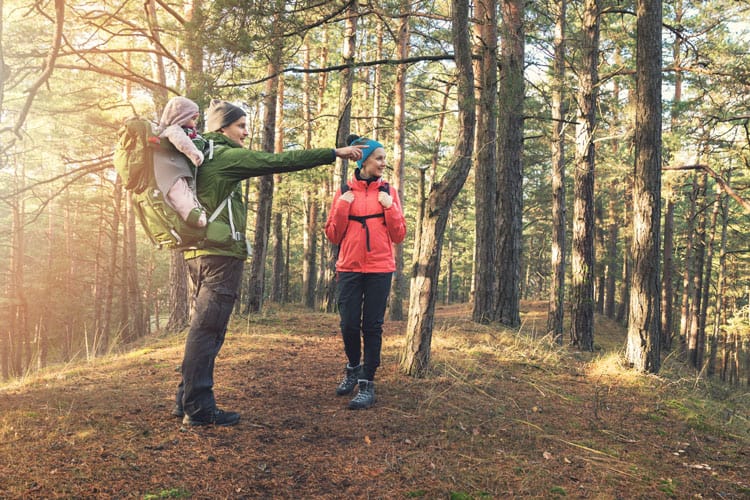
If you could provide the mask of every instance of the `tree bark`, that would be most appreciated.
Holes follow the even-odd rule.
[[[406,97],[407,65],[401,64],[396,67],[396,80],[394,88],[393,157],[392,163],[394,176],[391,180],[394,189],[398,191],[399,199],[404,200],[405,157],[406,133]],[[403,245],[396,245],[394,249],[394,256],[396,267],[389,299],[389,319],[393,321],[400,321],[404,319],[403,304],[406,286],[404,272],[404,258]],[[410,30],[410,1],[402,0],[401,11],[401,20],[398,33],[397,50],[400,59],[406,59],[409,54]]]
[[[501,31],[502,46],[501,53],[501,77],[499,86],[498,158],[497,227],[496,234],[498,241],[495,266],[498,292],[498,299],[494,310],[493,319],[505,325],[513,327],[520,325],[520,284],[522,240],[523,190],[522,152],[523,148],[524,54],[524,30],[523,26],[524,4],[523,0],[501,0],[500,6],[503,20]]]
[[[302,300],[304,305],[309,308],[314,308],[316,300],[315,292],[316,288],[317,255],[318,213],[318,201],[311,189],[307,189],[303,196],[305,220],[305,228],[303,234],[303,261],[302,272],[303,276],[302,289]]]
[[[475,147],[476,154],[475,169],[477,181],[475,185],[475,253],[473,274],[474,290],[472,309],[472,318],[474,322],[487,323],[492,319],[498,296],[497,282],[494,278],[496,231],[497,185],[497,94],[498,90],[497,5],[496,0],[478,0],[475,7],[478,26],[478,40],[477,44],[480,49],[480,59],[476,64],[477,72],[475,76],[478,85],[477,120]]]
[[[146,329],[143,298],[141,292],[136,240],[136,219],[131,197],[128,196],[126,225],[125,227],[127,235],[123,242],[127,247],[125,253],[126,257],[124,270],[126,278],[126,292],[127,298],[128,320],[123,341],[130,342],[143,336]],[[99,343],[101,353],[103,349],[107,349],[113,338],[102,338]]]
[[[578,102],[579,114],[576,135],[576,169],[574,175],[574,211],[573,218],[571,314],[571,343],[581,349],[587,351],[594,351],[594,268],[595,264],[594,245],[594,182],[595,148],[593,135],[596,125],[596,106],[597,102],[600,7],[597,0],[585,0],[583,9],[582,32],[582,67],[579,74],[579,83]]]
[[[188,277],[188,272],[186,263],[181,251],[175,250],[170,253],[169,290],[169,307],[170,315],[165,328],[169,332],[176,332],[182,330],[188,325],[190,315]]]
[[[272,302],[281,303],[285,294],[284,290],[288,288],[288,274],[286,270],[286,263],[284,247],[283,217],[278,203],[276,208],[272,215],[273,238],[270,292],[270,298]],[[283,151],[284,137],[284,79],[280,76],[277,82],[276,105],[276,115],[274,131],[274,152],[279,153]],[[274,174],[274,198],[278,199],[283,179],[282,175]]]
[[[722,350],[722,361],[720,367],[720,380],[725,381],[725,356],[727,340],[726,329],[725,331],[727,301],[725,296],[726,284],[726,253],[727,241],[728,215],[727,198],[722,196],[721,207],[721,230],[719,256],[719,265],[716,296],[715,317],[713,335]]]
[[[566,233],[565,160],[564,119],[566,112],[563,96],[565,81],[565,40],[567,0],[555,0],[553,5],[555,20],[552,97],[551,109],[552,119],[551,153],[552,159],[552,225],[551,274],[547,326],[547,330],[552,336],[557,344],[562,345],[563,339],[565,273],[566,244],[565,237]]]
[[[274,175],[264,175],[259,178],[258,199],[253,246],[253,251],[248,282],[248,291],[246,299],[245,314],[261,312],[264,297],[265,281],[265,264],[268,251],[268,244],[270,232],[274,190]],[[277,111],[278,75],[280,67],[281,49],[281,40],[277,38],[267,70],[268,75],[273,75],[266,83],[264,102],[265,113],[263,123],[263,133],[261,149],[267,152],[274,152]]]
[[[632,247],[633,267],[626,357],[636,370],[657,373],[661,367],[660,346],[661,315],[660,310],[660,213],[662,144],[661,133],[662,120],[661,89],[661,49],[662,5],[661,0],[636,0],[637,22],[636,89],[635,160],[633,199],[633,236]]]
[[[458,83],[459,128],[457,142],[452,163],[440,182],[433,184],[426,208],[420,239],[414,259],[404,350],[401,357],[400,365],[403,372],[413,376],[422,376],[429,367],[434,316],[440,266],[440,258],[443,237],[451,206],[462,187],[470,170],[475,122],[475,109],[473,88],[473,76],[468,21],[468,3],[461,0],[452,0],[452,28]]]
[[[664,219],[664,228],[662,286],[661,311],[662,330],[661,341],[663,350],[671,350],[674,333],[674,319],[673,306],[675,294],[674,288],[674,212],[675,208],[674,197],[674,187],[670,184],[666,189],[666,211]],[[670,117],[670,130],[677,133],[679,111],[679,105],[681,101],[683,76],[681,69],[676,69],[674,76],[673,108]],[[673,43],[672,53],[676,68],[682,68],[682,38],[677,36]],[[681,24],[684,11],[682,0],[676,0],[674,6],[675,17],[674,22],[676,26]]]
[[[697,219],[694,238],[694,252],[692,274],[692,294],[689,311],[690,319],[690,328],[688,334],[688,359],[693,368],[700,370],[703,364],[703,345],[705,341],[705,330],[701,328],[703,323],[700,318],[703,304],[703,275],[706,253],[706,229],[707,219],[705,215],[706,205],[706,191],[707,177],[705,173],[698,176],[697,193],[697,203],[700,208],[697,212]]]
[[[690,193],[688,212],[686,220],[687,224],[685,230],[686,240],[683,261],[683,267],[684,271],[682,289],[680,320],[680,335],[681,347],[685,353],[688,348],[691,316],[690,313],[691,302],[693,298],[693,292],[694,246],[694,238],[698,185],[698,174],[694,172],[692,180],[692,189]]]
[[[709,294],[713,267],[713,259],[716,241],[716,236],[719,212],[723,201],[721,191],[717,189],[711,218],[710,231],[706,260],[706,268],[705,277],[703,285],[703,305],[701,313],[703,330],[706,332],[706,328],[708,313]],[[708,338],[708,343],[710,348],[709,357],[706,373],[709,377],[714,376],[716,367],[716,350],[718,346],[718,341],[715,328],[710,335],[705,334]],[[715,319],[718,321],[718,314]]]
[[[663,260],[661,309],[662,349],[671,351],[674,332],[673,305],[674,289],[673,290],[674,242],[674,210],[675,206],[672,193],[667,192],[667,203],[664,221],[664,227]]]
[[[606,262],[605,272],[606,276],[605,285],[605,300],[603,314],[609,318],[614,318],[616,310],[616,303],[615,298],[618,255],[617,254],[617,246],[619,238],[619,222],[617,217],[616,202],[616,181],[611,182],[611,191],[608,203],[608,218],[609,224],[607,233]]]

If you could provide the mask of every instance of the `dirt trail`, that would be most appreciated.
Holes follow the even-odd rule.
[[[748,498],[750,494],[748,438],[735,436],[709,422],[688,420],[666,382],[655,378],[642,387],[585,375],[586,362],[573,352],[554,359],[542,349],[521,349],[513,335],[449,319],[461,309],[441,309],[440,334],[433,341],[434,373],[422,381],[404,377],[396,368],[403,324],[387,323],[382,370],[378,371],[376,405],[368,411],[347,410],[348,397],[335,397],[334,390],[344,367],[336,316],[292,311],[233,325],[216,367],[216,395],[220,406],[243,413],[237,427],[186,429],[170,413],[182,348],[180,336],[167,337],[130,355],[73,368],[42,380],[0,390],[0,498],[504,498],[693,498]]]

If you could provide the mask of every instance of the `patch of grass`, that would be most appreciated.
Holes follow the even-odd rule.
[[[192,495],[187,491],[181,488],[171,488],[163,490],[157,493],[148,493],[144,494],[143,499],[146,500],[152,500],[172,498],[188,498]]]
[[[550,490],[550,494],[553,496],[567,496],[567,492],[566,491],[563,487],[557,486],[553,486]]]
[[[661,479],[659,483],[659,490],[661,491],[671,498],[676,497],[676,482],[670,478],[665,479]]]

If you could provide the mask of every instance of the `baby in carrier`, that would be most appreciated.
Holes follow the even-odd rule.
[[[154,161],[154,171],[158,187],[165,195],[165,200],[191,227],[206,227],[207,221],[206,211],[199,202],[195,192],[195,178],[197,177],[184,159],[166,155],[158,155]],[[196,123],[199,116],[199,106],[188,98],[177,96],[169,100],[163,112],[156,132],[161,138],[165,138],[197,168],[203,163],[204,155],[194,142],[202,143],[202,139],[196,129]]]

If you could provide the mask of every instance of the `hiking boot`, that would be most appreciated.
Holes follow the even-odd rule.
[[[195,426],[213,425],[220,426],[231,426],[237,424],[240,419],[240,413],[227,411],[218,409],[213,409],[213,410],[201,413],[193,416],[185,415],[182,422],[184,425]]]
[[[184,411],[181,405],[175,404],[175,405],[171,413],[172,415],[176,417],[183,418],[185,415]]]
[[[345,377],[339,384],[336,389],[336,395],[346,395],[351,393],[356,385],[359,377],[361,376],[362,368],[361,364],[355,367],[351,367],[348,363],[345,369]]]
[[[357,394],[349,403],[349,409],[366,409],[371,407],[376,400],[375,396],[374,383],[373,381],[358,379],[358,385],[359,389]]]

